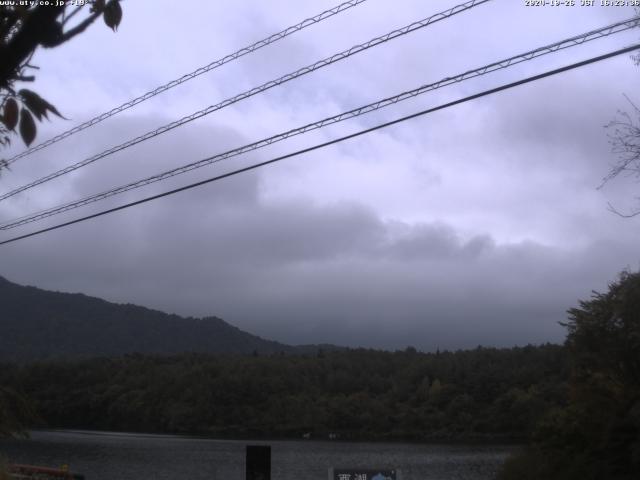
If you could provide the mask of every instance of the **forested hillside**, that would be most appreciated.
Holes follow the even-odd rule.
[[[423,354],[411,348],[395,353],[369,350],[321,351],[314,355],[216,356],[191,354],[168,357],[133,355],[122,357],[69,362],[44,362],[22,366],[0,365],[0,384],[13,385],[31,399],[42,420],[38,425],[53,427],[155,432],[184,432],[239,437],[299,437],[306,433],[315,438],[326,438],[329,433],[339,434],[340,438],[421,440],[465,438],[524,438],[542,413],[565,402],[567,371],[564,347],[546,345],[507,349],[489,349]]]
[[[86,295],[52,292],[32,287],[20,286],[0,277],[0,360],[25,361],[38,359],[120,355],[130,353],[171,354],[186,352],[219,353],[250,353],[254,351],[264,353],[297,351],[294,347],[263,339],[243,331],[215,317],[201,318],[185,318],[129,304],[124,305],[112,303]]]

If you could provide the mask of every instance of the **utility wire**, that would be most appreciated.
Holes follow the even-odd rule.
[[[132,107],[166,91],[223,65],[278,41],[286,37],[367,1],[368,0],[350,0],[331,9],[324,11],[297,24],[289,27],[281,31],[212,62],[193,71],[145,93],[144,94],[68,130],[20,153],[6,160],[8,166],[19,159],[45,148],[83,130],[99,123]]]
[[[447,10],[370,40],[364,43],[357,45],[274,80],[265,83],[242,93],[156,129],[69,166],[4,194],[0,195],[0,201],[4,200],[17,194],[90,164],[100,159],[147,140],[233,104],[284,83],[347,58],[351,56],[399,37],[416,31],[439,21],[443,20],[492,0],[471,0]]]
[[[359,107],[355,109],[302,126],[204,159],[96,194],[37,212],[0,224],[0,230],[8,230],[77,208],[193,170],[237,156],[307,132],[369,113],[439,88],[443,87],[515,65],[538,57],[636,27],[640,24],[640,16],[613,24],[505,59],[426,85]]]
[[[402,122],[479,98],[493,94],[528,83],[584,66],[640,49],[640,43],[621,49],[583,61],[552,70],[491,89],[409,115],[366,129],[275,158],[181,187],[165,192],[69,221],[0,242],[3,245],[68,226],[115,212],[194,188],[287,159],[367,134]]]

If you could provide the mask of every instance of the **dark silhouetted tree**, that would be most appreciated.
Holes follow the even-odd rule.
[[[39,47],[50,48],[58,47],[85,31],[98,17],[102,16],[106,25],[115,31],[122,20],[122,11],[119,0],[88,0],[75,6],[70,2],[47,2],[47,6],[39,2],[3,2],[0,8],[0,146],[7,146],[11,141],[11,135],[17,131],[28,147],[35,139],[37,131],[36,122],[48,117],[49,113],[62,117],[57,108],[32,90],[16,87],[17,83],[32,82],[36,79],[32,72],[38,68],[30,63],[32,56]]]
[[[640,107],[625,94],[625,97],[630,105],[630,111],[619,111],[615,119],[606,125],[612,153],[617,156],[617,160],[603,181],[601,187],[620,175],[628,175],[640,179]],[[632,209],[627,213],[623,213],[609,204],[610,210],[618,215],[629,218],[640,215],[640,206]],[[640,52],[631,57],[635,64],[640,67]],[[636,8],[636,15],[640,17],[640,8]],[[636,198],[640,203],[640,195]]]
[[[530,449],[506,463],[501,479],[530,479],[597,480],[601,479],[624,480],[636,479],[640,468],[640,273],[622,273],[617,282],[611,284],[608,293],[594,293],[591,300],[580,302],[580,307],[569,310],[568,333],[566,344],[570,361],[569,404],[564,408],[554,410],[539,423]]]

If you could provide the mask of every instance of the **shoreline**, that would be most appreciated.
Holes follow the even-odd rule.
[[[190,440],[204,440],[226,442],[256,442],[260,443],[273,442],[309,442],[333,444],[340,443],[384,444],[429,445],[470,446],[486,445],[499,446],[512,446],[516,447],[526,445],[527,440],[521,437],[490,435],[485,436],[449,437],[441,437],[433,436],[426,440],[417,440],[398,438],[375,438],[355,437],[330,439],[325,436],[312,436],[308,438],[288,436],[232,435],[215,435],[198,433],[143,432],[102,430],[75,428],[33,428],[26,433],[55,433],[107,437],[152,438],[168,438]]]

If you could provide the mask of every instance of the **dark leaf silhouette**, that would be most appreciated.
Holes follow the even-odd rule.
[[[18,120],[18,107],[17,103],[14,98],[10,98],[6,101],[5,105],[3,117],[3,122],[8,130],[14,130],[17,124]]]
[[[95,0],[90,10],[92,14],[93,13],[98,12],[103,10],[105,6],[105,0]]]
[[[46,48],[50,48],[58,46],[63,40],[63,25],[59,22],[52,22],[44,27],[42,31],[41,30],[40,44]]]
[[[28,109],[22,108],[20,115],[20,124],[19,126],[20,134],[25,144],[28,146],[32,143],[35,138],[36,134],[36,127],[34,119]]]
[[[64,118],[54,106],[45,100],[36,93],[30,90],[22,89],[19,93],[25,104],[37,118],[41,121],[43,116],[48,119],[47,111],[50,111],[59,117]]]
[[[122,17],[122,10],[120,5],[119,0],[112,0],[105,6],[103,17],[106,25],[116,31],[121,21]]]

